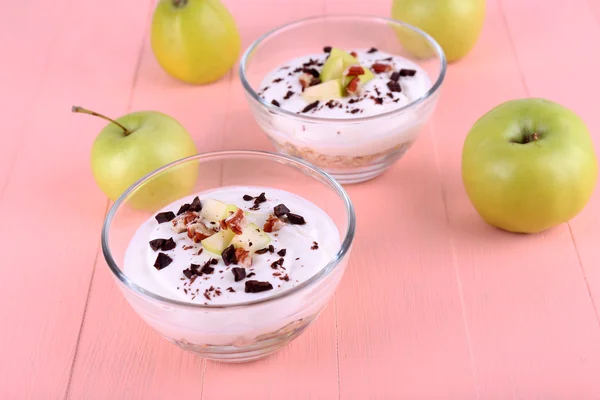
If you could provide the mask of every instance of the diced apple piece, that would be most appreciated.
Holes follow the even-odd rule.
[[[342,86],[346,87],[353,77],[344,77],[343,74],[349,67],[361,65],[358,59],[347,52],[338,48],[333,48],[330,53],[329,57],[323,66],[320,76],[321,81],[324,82],[337,79],[342,79]],[[363,85],[375,77],[373,73],[368,67],[363,66],[365,73],[359,76],[360,82]]]
[[[203,202],[203,207],[200,214],[201,217],[210,221],[218,222],[225,218],[229,215],[228,210],[228,205],[220,201],[212,199],[208,199]]]
[[[226,230],[221,230],[213,235],[201,241],[201,243],[206,250],[217,255],[221,255],[224,249],[228,247],[235,236],[235,233],[228,229]]]
[[[234,236],[231,242],[235,248],[242,248],[248,251],[252,254],[256,251],[265,248],[269,244],[271,240],[270,236],[261,229],[256,225],[250,222],[243,230],[242,234]]]
[[[327,100],[337,98],[341,98],[343,95],[343,88],[341,84],[339,79],[335,79],[316,85],[309,87],[305,89],[302,95],[307,101],[312,102],[319,100]]]

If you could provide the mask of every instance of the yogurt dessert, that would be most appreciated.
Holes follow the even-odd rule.
[[[417,109],[386,115],[410,104],[426,95],[432,86],[431,78],[425,70],[409,59],[373,48],[346,51],[338,48],[325,47],[322,52],[298,57],[278,66],[265,76],[258,90],[258,96],[275,106],[298,115],[319,119],[308,122],[281,114],[272,113],[270,121],[260,123],[276,146],[285,153],[302,158],[326,170],[366,166],[392,155],[397,158],[410,147],[433,109],[433,104],[425,110]],[[381,118],[352,122],[358,118],[377,117]]]
[[[301,284],[322,270],[335,256],[340,247],[340,236],[336,226],[325,211],[306,199],[285,191],[261,187],[235,186],[215,189],[186,197],[164,208],[143,223],[134,234],[127,248],[124,259],[124,271],[130,279],[147,291],[171,299],[194,304],[213,305],[234,305],[263,299],[280,294]],[[289,296],[269,305],[269,309],[256,308],[234,312],[201,312],[159,316],[139,307],[137,311],[162,333],[184,346],[244,346],[304,328],[317,316],[323,305],[320,299],[312,304],[309,297]]]

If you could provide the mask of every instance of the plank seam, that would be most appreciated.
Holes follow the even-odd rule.
[[[591,288],[585,271],[580,253],[576,243],[573,231],[570,222],[565,222],[569,231],[571,242],[575,251],[582,276],[586,285],[586,289],[592,305],[598,326],[600,326],[600,315],[592,294]],[[527,96],[531,96],[530,91],[526,83],[523,72],[518,60],[515,43],[511,34],[505,12],[504,11],[502,0],[498,0],[500,11],[505,29],[507,32],[511,47],[521,79],[524,90]],[[593,15],[598,23],[600,23],[598,16],[594,8],[589,1],[588,1]]]
[[[476,364],[471,341],[470,329],[468,323],[464,299],[463,288],[459,270],[458,271],[456,250],[452,230],[447,201],[446,191],[441,176],[441,168],[434,134],[434,123],[431,121],[430,134],[436,166],[440,190],[446,218],[446,222],[448,229],[449,242],[452,256],[452,262],[455,275],[461,308],[461,312],[463,321],[471,365],[471,370],[475,385],[475,390],[477,398],[480,398],[480,392]]]
[[[69,396],[76,363],[79,352],[80,342],[85,324],[93,282],[100,252],[100,243],[96,249],[94,262],[88,286],[88,289],[85,303],[80,327],[76,338],[75,351],[71,365],[64,399],[67,400]],[[148,22],[151,15],[153,0],[148,1],[148,13],[146,26],[144,30],[143,38],[139,48],[138,56],[136,62],[132,83],[126,109],[128,113],[131,108],[134,94],[138,79],[139,71],[141,64],[142,56],[145,45],[145,41],[148,31]],[[109,209],[110,203],[107,199],[103,215],[105,219]]]

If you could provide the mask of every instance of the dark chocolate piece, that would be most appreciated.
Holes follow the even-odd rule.
[[[280,204],[274,207],[274,212],[275,216],[280,217],[284,216],[290,212],[290,211],[284,204]]]
[[[267,201],[266,197],[264,192],[255,198],[255,204],[259,204]]]
[[[191,279],[195,274],[196,276],[196,271],[192,270],[188,268],[188,269],[183,270],[183,274],[189,279]]]
[[[196,196],[190,205],[190,211],[200,212],[202,209],[202,205],[200,200],[199,197]]]
[[[155,260],[154,267],[158,270],[160,270],[166,267],[173,261],[171,257],[164,253],[160,252],[157,257],[156,262]]]
[[[234,280],[237,282],[242,280],[246,278],[246,272],[245,268],[237,267],[232,268],[232,270],[234,276]]]
[[[167,211],[169,212],[164,212],[158,213],[155,217],[155,218],[159,224],[173,220],[175,218],[175,214],[171,211]]]
[[[287,213],[287,217],[289,222],[294,225],[303,225],[306,223],[304,217],[301,216],[293,213]]]
[[[366,52],[368,53],[374,53],[378,51],[376,48],[372,47],[371,49]]]
[[[315,78],[319,78],[320,74],[319,73],[316,69],[312,68],[304,68],[303,71],[305,73],[307,73],[311,75]]]
[[[273,245],[269,245],[268,250],[270,253],[274,253],[274,249]]]
[[[395,72],[392,73],[390,77],[391,80],[396,82],[398,81],[400,77],[400,73],[395,71]]]
[[[161,245],[161,250],[166,251],[173,250],[176,246],[176,244],[172,237],[167,240]]]
[[[302,113],[305,113],[315,108],[319,105],[320,101],[318,100],[317,100],[312,103],[308,104],[302,111]]]
[[[391,92],[401,92],[401,88],[399,83],[395,81],[389,81],[387,84],[388,87]]]
[[[211,262],[210,260],[204,264],[200,270],[200,273],[205,274],[211,274],[214,272],[214,268],[210,266]]]
[[[218,264],[218,260],[214,258],[213,257],[210,261],[210,262],[212,265],[216,265]]]
[[[245,292],[248,293],[256,293],[270,290],[274,289],[270,282],[266,281],[249,280],[245,282]]]
[[[180,215],[186,212],[190,209],[190,204],[188,203],[184,203],[180,208],[177,213],[177,215]]]
[[[278,251],[277,254],[282,257],[285,257],[286,253],[286,249],[282,249]]]
[[[221,254],[223,261],[226,266],[228,266],[232,264],[237,264],[237,261],[235,253],[235,249],[233,245],[229,245],[226,249],[225,248]]]
[[[283,258],[279,258],[279,259],[271,264],[271,268],[273,269],[277,269],[278,267],[283,265],[284,261],[284,259]]]
[[[294,94],[294,92],[290,90],[289,90],[284,97],[285,101],[286,100],[293,96]]]
[[[250,201],[254,199],[255,198],[251,196],[246,194],[246,195],[243,196],[243,200],[248,201]]]
[[[277,100],[273,99],[271,103],[272,104],[278,107],[280,107],[280,104]]]
[[[315,241],[313,241],[313,245],[311,246],[311,250],[317,250],[319,247],[318,243]]]
[[[323,49],[324,52],[326,53],[330,53],[332,49],[332,47],[330,46],[325,46]]]
[[[165,242],[167,240],[160,238],[152,240],[149,243],[150,247],[155,251],[159,250]]]
[[[411,77],[415,75],[416,74],[416,70],[408,69],[401,69],[399,73],[400,76],[407,76]]]
[[[197,271],[200,267],[200,265],[198,264],[193,264],[193,262],[190,266],[190,269],[193,271]]]

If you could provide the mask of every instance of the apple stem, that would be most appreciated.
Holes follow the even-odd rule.
[[[172,0],[173,5],[177,8],[179,8],[183,7],[187,4],[188,0]]]
[[[101,114],[83,108],[78,106],[73,106],[72,108],[72,112],[79,113],[83,113],[99,117],[115,124],[120,127],[123,131],[125,136],[129,136],[132,132],[116,121]]]

